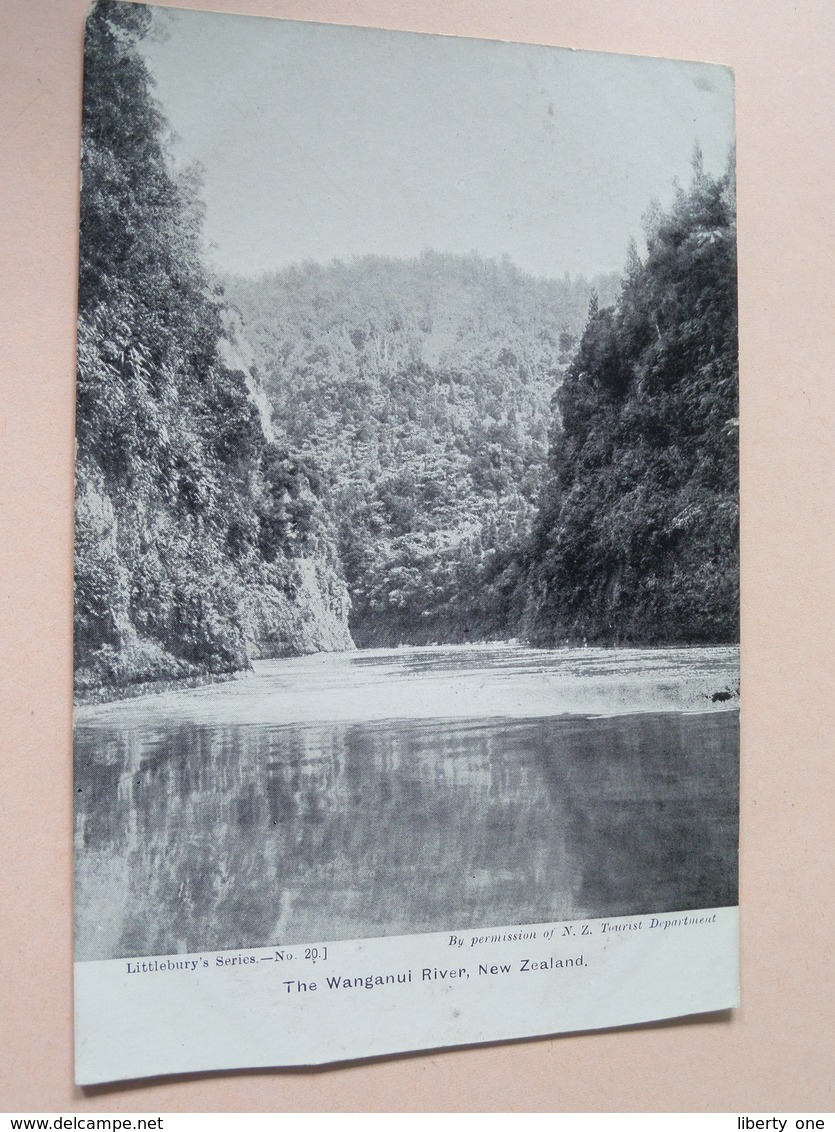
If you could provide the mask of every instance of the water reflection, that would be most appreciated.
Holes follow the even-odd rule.
[[[737,784],[737,714],[730,712],[683,715],[669,712],[600,718],[573,716],[516,720],[416,719],[282,726],[169,724],[119,728],[115,719],[76,729],[76,942],[78,959],[216,949],[736,904]]]

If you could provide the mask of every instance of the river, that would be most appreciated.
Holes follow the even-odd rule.
[[[75,864],[76,958],[82,960],[237,948],[732,905],[737,902],[738,742],[738,652],[735,648],[534,650],[512,644],[367,650],[256,663],[254,673],[228,683],[76,709],[75,732]]]

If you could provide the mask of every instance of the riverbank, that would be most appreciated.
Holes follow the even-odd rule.
[[[78,689],[74,694],[74,705],[76,709],[80,707],[120,702],[141,697],[159,695],[239,680],[252,675],[251,670],[239,670],[234,672],[215,674],[209,673],[177,678],[149,681],[142,681],[122,686],[108,685]]]

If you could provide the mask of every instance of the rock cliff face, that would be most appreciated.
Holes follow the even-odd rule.
[[[277,657],[354,648],[348,628],[349,599],[328,514],[293,457],[275,442],[264,441],[259,465],[251,477],[252,494],[239,499],[235,519],[223,524],[201,524],[176,513],[160,490],[136,485],[132,495],[111,482],[97,463],[80,454],[76,498],[76,688],[79,693],[118,694],[132,685],[196,678],[247,669],[255,657]],[[281,482],[268,474],[278,466]]]
[[[279,421],[272,421],[258,378],[246,361],[247,349],[202,263],[201,212],[193,178],[173,175],[165,146],[166,124],[153,99],[148,71],[134,48],[150,17],[143,7],[101,3],[89,19],[85,61],[78,339],[75,618],[76,688],[82,692],[122,689],[140,683],[228,673],[248,667],[253,657],[352,647],[347,627],[348,604],[325,487],[316,466],[295,454]]]
[[[295,600],[287,605],[283,619],[280,614],[272,621],[265,620],[254,648],[254,657],[269,658],[324,652],[346,651],[354,647],[348,628],[349,599],[337,561],[320,558],[301,558],[294,561],[291,579]]]

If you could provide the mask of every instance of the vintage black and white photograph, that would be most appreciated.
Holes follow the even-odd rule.
[[[738,386],[733,74],[715,65],[99,1],[86,22],[78,332],[75,576],[75,943],[80,962],[727,908],[737,905],[739,733]]]

